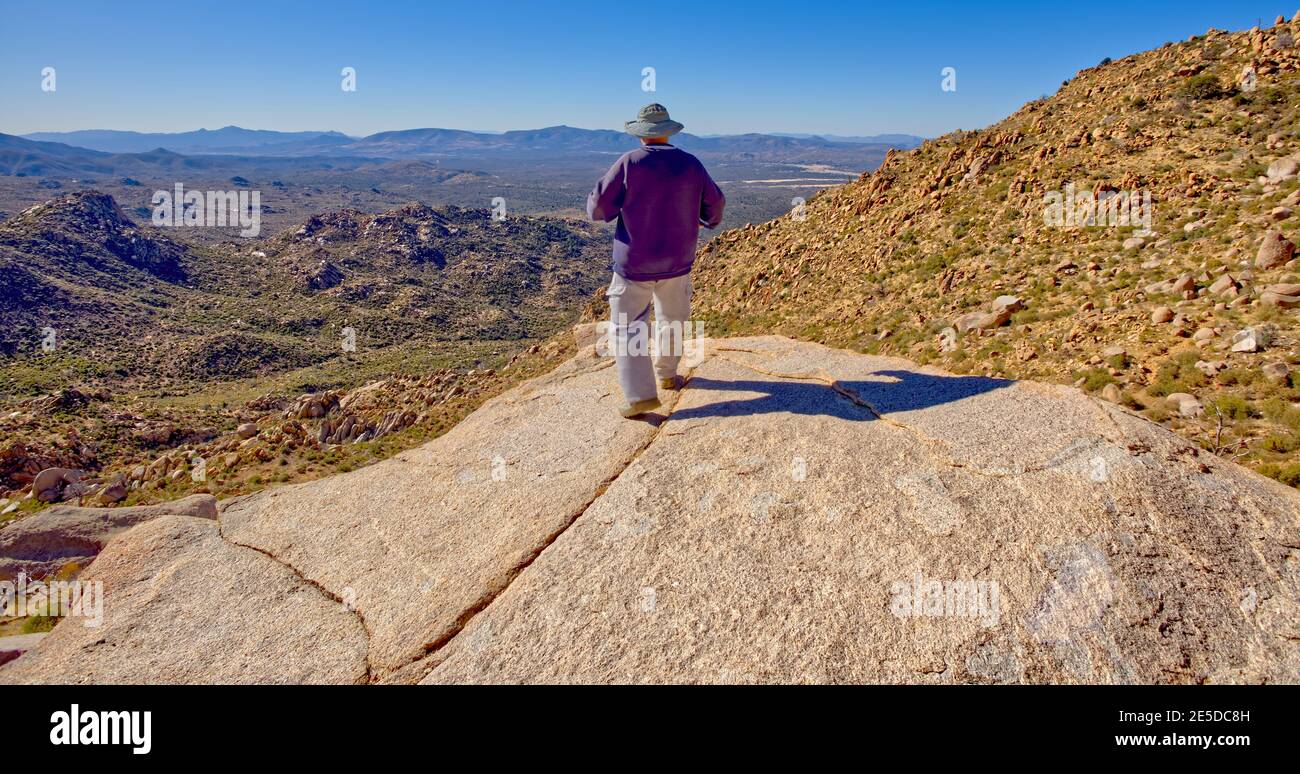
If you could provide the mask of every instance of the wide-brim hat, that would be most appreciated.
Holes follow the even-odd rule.
[[[625,121],[625,132],[637,137],[665,137],[678,133],[684,128],[683,124],[670,119],[668,111],[662,104],[652,103],[641,108],[635,121]]]

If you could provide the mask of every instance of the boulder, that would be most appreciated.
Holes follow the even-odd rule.
[[[125,481],[120,477],[106,486],[98,493],[97,498],[101,505],[113,505],[121,501],[126,498],[128,491]]]
[[[1283,265],[1294,256],[1294,244],[1287,239],[1280,231],[1270,231],[1264,237],[1258,250],[1255,262],[1256,269],[1269,270]]]
[[[1277,183],[1297,177],[1297,171],[1300,170],[1300,164],[1294,157],[1283,157],[1272,162],[1267,169],[1266,176],[1270,182]]]
[[[937,335],[941,352],[950,352],[955,351],[958,347],[958,332],[952,327],[946,327]]]
[[[573,326],[572,330],[576,347],[580,349],[587,346],[596,344],[598,332],[598,327],[599,323],[592,322],[579,324]]]
[[[1190,418],[1201,416],[1204,412],[1204,408],[1200,401],[1192,395],[1185,393],[1173,393],[1167,396],[1167,401],[1175,407],[1182,416]]]
[[[1226,480],[1227,463],[1202,453],[1156,426],[1067,389],[951,376],[906,364],[770,339],[752,339],[712,358],[696,370],[663,432],[547,550],[454,637],[424,660],[424,683],[505,682],[1168,682],[1286,680],[1300,668],[1287,634],[1296,628],[1284,543],[1297,530],[1296,492],[1243,471]],[[996,623],[924,611],[924,590],[975,577],[998,579],[1006,607]],[[1234,530],[1242,512],[1255,514],[1250,529],[1270,530],[1275,553],[1263,561]],[[1220,485],[1286,498],[1282,517],[1233,502]],[[1253,580],[1217,577],[1236,563],[1200,564],[1205,554],[1226,547],[1262,574]],[[1241,599],[1247,585],[1272,610],[1243,613]],[[1224,541],[1189,540],[1196,555],[1185,555],[1173,542],[1208,530]],[[1178,537],[1149,530],[1151,518],[1173,519]],[[791,477],[791,457],[806,461],[806,475]],[[1264,628],[1264,657],[1252,638]],[[827,403],[810,408],[820,385]],[[667,459],[700,461],[664,469]]]
[[[1287,382],[1290,374],[1289,366],[1285,363],[1281,362],[1272,362],[1264,365],[1261,370],[1267,380],[1273,383],[1278,384]]]
[[[1235,289],[1239,287],[1238,283],[1231,275],[1224,273],[1217,278],[1209,287],[1209,293],[1216,295],[1222,295],[1231,289]]]
[[[1151,315],[1151,322],[1157,324],[1161,324],[1171,322],[1174,318],[1174,313],[1168,306],[1161,306],[1154,310]]]
[[[30,491],[35,498],[45,503],[57,502],[63,499],[65,489],[70,486],[76,486],[80,481],[85,472],[78,470],[54,467],[42,470],[33,478]]]
[[[1269,290],[1263,290],[1259,296],[1259,300],[1262,305],[1289,308],[1300,306],[1300,295],[1285,295]]]
[[[215,521],[167,514],[130,530],[114,541],[79,578],[83,583],[102,583],[104,594],[101,625],[87,626],[88,621],[73,616],[61,621],[39,644],[0,669],[0,682],[12,684],[35,683],[227,684],[236,683],[355,683],[367,681],[366,635],[359,618],[344,605],[297,576],[292,569],[260,553],[222,540]]]
[[[11,524],[0,532],[0,578],[11,577],[21,571],[31,574],[44,574],[72,561],[84,562],[97,555],[114,536],[135,525],[168,514],[183,515],[211,520],[217,518],[217,505],[214,496],[199,494],[164,504],[121,508],[89,508],[60,505],[41,511]]]
[[[1195,363],[1194,367],[1199,371],[1208,377],[1212,378],[1229,365],[1224,361],[1208,361],[1200,360]]]
[[[998,311],[986,312],[979,311],[966,314],[958,317],[953,322],[958,332],[964,333],[973,330],[983,330],[995,328],[1005,324],[1010,320],[1012,312],[1005,308]]]
[[[341,284],[345,278],[343,272],[334,264],[326,260],[321,260],[317,266],[306,274],[304,278],[305,289],[312,291],[328,290]]]
[[[1258,327],[1248,327],[1233,335],[1231,343],[1231,352],[1255,352],[1266,348],[1271,337],[1269,329]]]
[[[139,428],[133,434],[135,439],[143,445],[152,447],[162,445],[170,441],[174,434],[174,428],[164,425],[158,425]]]
[[[1024,303],[1019,297],[1012,295],[1001,295],[996,298],[992,305],[992,311],[996,314],[1005,311],[1010,313],[1014,313],[1024,309]]]

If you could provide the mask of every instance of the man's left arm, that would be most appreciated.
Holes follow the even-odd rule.
[[[722,221],[726,202],[725,196],[706,170],[700,167],[704,178],[701,196],[700,219],[701,224],[710,229],[715,229]]]

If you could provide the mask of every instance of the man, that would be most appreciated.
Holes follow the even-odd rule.
[[[667,109],[658,103],[642,107],[636,120],[625,122],[625,131],[641,139],[642,146],[621,156],[597,184],[587,199],[588,217],[605,222],[617,219],[613,250],[613,278],[607,293],[611,309],[611,335],[619,381],[625,400],[619,411],[625,417],[634,418],[660,407],[656,386],[677,391],[684,383],[676,373],[684,343],[681,331],[689,318],[692,289],[689,275],[695,256],[699,225],[714,229],[721,223],[726,199],[697,158],[669,144],[667,138],[685,128],[670,118]],[[652,372],[648,343],[648,320],[654,302],[656,358]]]

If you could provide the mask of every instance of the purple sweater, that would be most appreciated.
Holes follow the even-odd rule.
[[[645,145],[619,158],[590,193],[587,202],[587,212],[590,219],[604,221],[618,220],[613,247],[614,272],[628,280],[643,281],[667,279],[689,273],[695,257],[699,225],[715,229],[722,221],[725,197],[697,158],[671,145]]]

